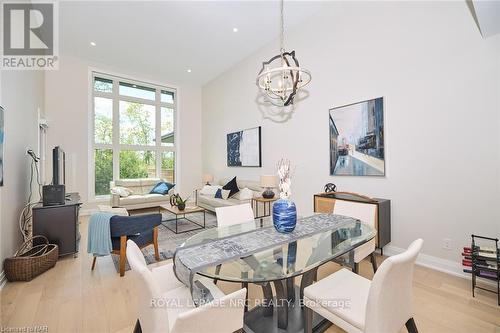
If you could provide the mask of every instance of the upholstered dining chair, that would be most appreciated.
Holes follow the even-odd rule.
[[[215,208],[216,212],[217,219],[217,223],[218,227],[222,227],[252,221],[254,220],[254,214],[251,205],[248,203],[244,204],[231,206],[219,207]]]
[[[216,210],[217,223],[218,227],[224,227],[247,222],[254,221],[254,213],[252,208],[250,204],[246,203],[247,204],[235,205],[233,206],[217,207]],[[221,268],[221,264],[216,267],[216,274],[219,274]],[[248,283],[244,282],[240,285],[248,290]],[[218,279],[214,279],[214,284],[217,284]],[[248,294],[247,294],[245,299],[248,299]],[[247,310],[247,307],[244,308]]]
[[[214,297],[214,301],[194,308],[189,288],[177,280],[174,273],[172,263],[149,269],[142,253],[138,246],[131,240],[127,240],[127,259],[132,270],[138,274],[140,282],[139,297],[136,303],[138,312],[138,319],[133,333],[142,332],[155,333],[160,332],[175,333],[210,332],[228,333],[237,331],[243,328],[243,309],[246,290],[242,289],[225,296],[220,290],[207,279],[203,279],[203,284],[208,287]]]
[[[423,244],[423,239],[418,239],[411,243],[405,252],[388,258],[381,264],[371,281],[346,269],[341,270],[304,289],[304,305],[305,327],[304,332],[308,333],[312,331],[312,322],[313,310],[336,325],[348,332],[385,333],[396,333],[405,325],[410,333],[418,333],[413,317],[412,306],[412,287],[414,264]],[[349,300],[350,304],[341,307],[340,300]]]
[[[343,200],[336,200],[334,205],[333,212],[335,214],[347,216],[357,219],[364,223],[369,225],[373,228],[376,228],[376,224],[377,206],[372,204],[368,204]],[[359,263],[366,257],[370,256],[373,270],[375,274],[377,267],[377,263],[374,255],[375,249],[375,237],[373,239],[358,247],[354,251],[353,270],[355,273],[359,273]]]
[[[150,214],[146,215],[141,215],[127,216],[115,215],[110,218],[110,229],[112,245],[112,253],[120,255],[119,262],[119,266],[120,276],[124,276],[125,272],[126,255],[127,247],[127,241],[131,240],[137,244],[140,248],[143,248],[150,245],[154,245],[155,259],[160,260],[158,246],[158,227],[161,223],[162,218],[162,214]],[[94,270],[97,257],[94,256],[91,269]]]

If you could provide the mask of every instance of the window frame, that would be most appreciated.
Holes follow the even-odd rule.
[[[113,181],[120,178],[120,168],[119,164],[120,152],[125,150],[142,151],[153,151],[155,154],[155,177],[160,178],[161,174],[162,154],[166,152],[173,152],[174,156],[174,182],[178,183],[177,180],[179,176],[178,171],[178,140],[179,136],[178,131],[178,92],[177,88],[161,84],[149,83],[142,80],[132,79],[119,75],[106,73],[102,71],[89,68],[89,141],[90,145],[89,156],[90,165],[89,172],[89,201],[98,201],[110,198],[110,194],[104,195],[96,195],[95,190],[95,164],[94,155],[96,149],[108,149],[112,150],[113,176]],[[155,107],[155,141],[154,145],[132,145],[120,143],[120,101],[151,105]],[[112,103],[112,143],[95,143],[95,97],[111,99]],[[173,146],[162,145],[161,138],[161,111],[162,107],[172,109],[174,122],[173,130],[174,134],[174,142]],[[151,100],[123,95],[119,94],[119,86],[120,82],[155,89],[155,101]],[[95,77],[111,80],[113,84],[112,92],[102,92],[94,90],[94,81]],[[161,91],[170,92],[173,96],[173,103],[161,102]]]

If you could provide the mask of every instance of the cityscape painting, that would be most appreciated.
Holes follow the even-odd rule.
[[[363,176],[385,176],[384,135],[383,97],[374,99],[370,100],[330,109],[329,114],[330,150],[330,175]]]
[[[241,167],[261,167],[261,127],[252,128],[227,134],[227,166],[232,167],[240,166]]]

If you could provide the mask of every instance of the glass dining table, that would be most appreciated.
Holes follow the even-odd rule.
[[[197,271],[200,275],[219,281],[239,282],[246,286],[250,283],[260,285],[263,292],[263,299],[259,300],[258,305],[245,313],[245,332],[302,332],[303,326],[302,302],[304,288],[313,283],[317,275],[317,269],[324,264],[342,257],[346,260],[352,262],[354,249],[374,238],[376,234],[375,229],[355,219],[347,218],[333,228],[325,230],[296,239],[290,242],[263,249],[243,258],[232,259]],[[277,233],[272,224],[272,218],[268,217],[230,226],[214,228],[203,231],[189,238],[181,247],[191,246],[246,233],[250,234],[254,231],[266,227],[269,233]],[[316,331],[323,331],[329,324],[317,315],[313,322]],[[295,286],[295,278],[301,276],[300,286]],[[274,296],[271,284],[274,284]]]

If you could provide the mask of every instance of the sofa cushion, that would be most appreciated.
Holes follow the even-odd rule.
[[[222,186],[204,185],[202,189],[201,189],[199,193],[203,195],[212,195],[212,196],[216,194],[217,190],[222,188]]]
[[[135,194],[128,197],[120,199],[120,205],[125,205],[138,204],[154,202],[168,202],[170,197],[158,194],[157,194],[135,195]]]
[[[239,189],[244,188],[246,187],[254,191],[256,191],[260,193],[264,191],[264,189],[260,186],[260,182],[259,181],[241,180],[237,179],[237,185]],[[225,185],[230,179],[226,178],[222,178],[217,182],[221,185]]]
[[[253,191],[248,188],[244,188],[239,191],[239,192],[235,194],[232,198],[238,200],[251,200],[254,196],[254,191]]]
[[[159,182],[165,180],[158,178],[140,178],[136,179],[119,179],[111,182],[111,188],[118,186],[125,187],[131,190],[136,194],[146,194],[150,193],[151,189]]]
[[[212,208],[219,207],[238,205],[246,202],[238,200],[231,199],[231,198],[227,200],[215,198],[210,196],[202,195],[201,194],[198,198],[198,203],[205,206],[214,207]]]
[[[214,198],[222,199],[227,200],[229,198],[230,192],[229,190],[219,189],[218,189],[214,196]]]
[[[229,190],[230,192],[229,197],[231,197],[238,192],[239,192],[239,189],[237,184],[236,177],[234,177],[234,178],[224,185],[223,188],[225,190]]]
[[[162,182],[166,180],[158,178],[143,178],[141,179],[140,179],[142,187],[143,186],[153,186],[157,184],[158,182]]]
[[[130,189],[125,187],[120,186],[116,186],[112,188],[111,189],[111,194],[119,195],[121,197],[127,197],[133,194],[133,190]]]
[[[149,194],[154,187],[160,182],[161,182],[165,181],[163,179],[155,178],[144,178],[146,179],[141,179],[141,186],[142,194]]]
[[[127,187],[140,187],[141,185],[141,180],[139,179],[119,179],[114,181],[114,185],[116,186]]]

